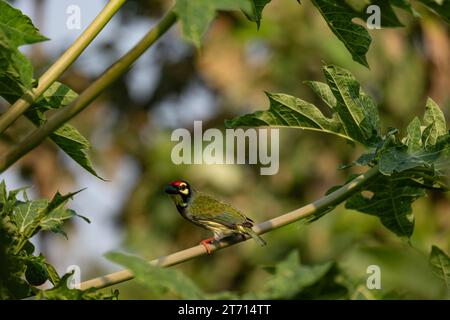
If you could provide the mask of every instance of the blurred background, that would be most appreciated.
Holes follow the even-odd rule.
[[[81,266],[82,281],[120,269],[102,256],[106,251],[117,250],[133,253],[151,259],[193,246],[210,234],[182,219],[163,189],[168,181],[183,178],[195,186],[230,202],[258,222],[283,214],[321,197],[330,187],[344,182],[353,169],[338,170],[339,165],[354,161],[362,150],[353,148],[337,137],[297,130],[280,130],[280,168],[277,175],[261,177],[258,165],[173,165],[170,155],[174,143],[169,138],[175,128],[193,129],[193,120],[203,120],[203,129],[212,128],[224,129],[224,120],[269,107],[263,91],[287,93],[320,105],[319,101],[302,82],[306,80],[324,80],[321,70],[322,61],[339,65],[351,71],[378,103],[384,127],[404,128],[416,116],[422,116],[427,96],[432,97],[449,117],[450,97],[450,46],[449,27],[437,17],[417,6],[422,19],[397,11],[405,28],[370,30],[373,41],[368,54],[369,70],[352,61],[349,53],[331,32],[323,19],[309,1],[273,1],[265,9],[260,31],[239,12],[220,13],[207,34],[202,49],[197,49],[181,40],[179,24],[140,58],[133,68],[71,122],[90,140],[95,168],[107,181],[101,181],[83,170],[48,141],[31,152],[1,176],[10,189],[30,185],[30,197],[50,197],[57,191],[66,192],[88,187],[70,203],[70,207],[91,220],[91,225],[79,219],[65,226],[69,240],[55,234],[46,234],[35,239],[35,244],[63,274],[70,265]],[[268,246],[262,249],[252,241],[174,267],[190,277],[205,291],[213,293],[225,290],[240,293],[258,291],[269,276],[264,267],[274,265],[293,251],[298,250],[303,265],[337,260],[343,270],[356,279],[365,279],[367,265],[385,263],[383,290],[402,289],[406,297],[433,298],[440,296],[429,281],[418,281],[411,269],[415,258],[398,252],[416,252],[420,255],[428,255],[433,243],[448,253],[450,248],[450,201],[448,194],[430,194],[413,205],[417,224],[410,244],[392,235],[375,217],[347,210],[340,206],[332,213],[309,225],[293,224],[265,235]],[[128,0],[126,4],[61,80],[79,93],[121,55],[131,48],[170,7],[172,0]],[[32,59],[37,77],[68,47],[103,7],[107,1],[71,0],[17,0],[12,3],[32,18],[35,25],[52,40],[26,48],[26,52]],[[122,298],[164,298],[173,296],[158,296],[131,281],[118,286]],[[81,11],[81,30],[66,28],[69,5],[78,5]],[[9,132],[17,141],[33,128],[25,120],[19,120]],[[386,246],[391,254],[380,254]],[[0,108],[6,108],[6,103],[0,100]]]

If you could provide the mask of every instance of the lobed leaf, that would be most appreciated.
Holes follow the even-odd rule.
[[[23,14],[20,10],[16,9],[4,1],[0,0],[0,29],[3,34],[10,40],[13,45],[17,47],[22,45],[35,43],[42,41],[49,39],[40,34],[38,29],[34,26],[30,18]]]
[[[202,38],[215,16],[216,10],[237,10],[241,9],[245,12],[249,11],[249,0],[177,0],[174,9],[181,22],[182,28],[182,34],[185,39],[200,48]]]
[[[48,230],[59,233],[66,234],[62,231],[61,227],[64,221],[78,215],[88,222],[89,220],[77,214],[72,210],[63,208],[66,202],[74,195],[81,191],[61,195],[58,191],[50,202],[45,199],[30,201],[17,205],[14,209],[13,220],[17,227],[18,232],[21,236],[22,241],[31,237],[39,230]]]
[[[131,270],[137,281],[153,292],[162,293],[169,291],[175,294],[182,299],[201,299],[205,297],[204,293],[198,288],[193,281],[176,270],[153,266],[146,261],[138,257],[116,252],[111,252],[104,255],[110,260]]]
[[[379,141],[379,117],[377,107],[373,99],[362,91],[359,84],[350,72],[342,68],[332,65],[326,65],[324,68],[324,73],[331,90],[337,101],[335,109],[343,125],[345,132],[355,140],[360,142],[366,145],[370,145]]]
[[[412,235],[414,228],[414,216],[412,212],[412,203],[418,198],[425,195],[423,188],[418,187],[409,179],[408,175],[394,177],[382,176],[363,188],[363,190],[352,196],[346,202],[345,207],[351,209],[378,217],[383,225],[397,235],[408,238]]]
[[[37,28],[35,28],[31,21],[27,16],[22,14],[20,10],[15,9],[4,1],[0,0],[0,92],[1,96],[11,94],[18,88],[22,90],[30,89],[32,85],[33,68],[30,62],[18,49],[19,46],[47,40],[47,38],[40,34]]]
[[[82,167],[95,176],[102,179],[96,172],[90,159],[88,153],[91,146],[88,140],[74,127],[68,124],[64,124],[58,129],[50,135],[50,139],[55,143],[70,157]],[[35,125],[39,127],[47,121],[46,112],[52,109],[59,109],[71,103],[79,95],[69,87],[59,82],[54,82],[35,103],[25,112],[25,116]],[[20,87],[8,88],[12,90],[6,94],[2,94],[2,80],[0,76],[0,95],[3,95],[12,105],[24,92]]]
[[[380,140],[378,110],[373,100],[363,92],[354,77],[347,71],[336,66],[326,65],[323,69],[327,80],[327,84],[319,82],[306,82],[313,90],[327,105],[333,113],[331,118],[327,117],[314,105],[297,98],[284,94],[278,94],[266,93],[270,101],[269,110],[257,112],[239,117],[225,123],[227,127],[252,126],[256,127],[263,126],[296,128],[319,131],[334,134],[353,142],[358,142],[368,146],[377,144]]]
[[[312,266],[301,265],[299,261],[299,256],[297,251],[293,251],[288,255],[286,259],[278,263],[271,272],[272,275],[259,291],[254,293],[250,293],[243,296],[243,299],[292,299],[301,298],[305,299],[318,298],[323,298],[322,294],[329,295],[336,292],[337,287],[340,295],[344,295],[348,292],[344,287],[339,286],[335,283],[336,271],[336,265],[330,262]]]
[[[352,56],[353,60],[367,67],[369,67],[366,57],[367,52],[371,43],[371,37],[365,28],[353,22],[352,19],[359,16],[359,13],[352,8],[343,0],[332,1],[330,0],[312,0],[312,2],[322,15],[331,30],[345,46]]]
[[[430,256],[430,263],[436,276],[443,280],[448,290],[450,290],[450,257],[444,253],[441,249],[436,246],[432,246],[432,250]]]

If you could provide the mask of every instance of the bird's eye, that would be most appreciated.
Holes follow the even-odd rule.
[[[182,185],[181,187],[180,185],[180,190],[185,190],[186,189],[186,185]]]

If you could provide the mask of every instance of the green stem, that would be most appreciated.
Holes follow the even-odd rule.
[[[129,67],[153,44],[177,21],[177,17],[172,9],[162,18],[158,24],[154,27],[139,41],[137,45],[124,55],[98,78],[69,105],[56,113],[44,124],[32,132],[20,142],[17,146],[13,148],[4,156],[0,158],[0,172],[2,172],[27,153],[36,147],[52,133],[83,110],[99,95],[119,77],[128,70]]]
[[[316,201],[291,212],[282,215],[270,220],[260,223],[253,228],[257,234],[261,234],[269,232],[297,221],[314,215],[334,207],[347,199],[352,195],[357,192],[380,174],[377,165],[340,188]],[[192,259],[207,253],[202,244],[194,247],[165,256],[148,262],[152,265],[163,267],[169,267]],[[81,289],[84,290],[91,288],[101,289],[110,286],[132,279],[134,277],[131,271],[127,270],[123,270],[118,272],[113,273],[89,280],[81,283]],[[240,242],[246,241],[240,238],[229,241],[222,241],[216,244],[212,243],[209,247],[211,251],[219,250]]]
[[[80,36],[76,40],[63,54],[39,79],[37,87],[28,91],[11,106],[0,118],[0,135],[29,108],[37,98],[45,92],[72,64],[81,54],[85,49],[93,40],[125,2],[125,0],[111,0]]]

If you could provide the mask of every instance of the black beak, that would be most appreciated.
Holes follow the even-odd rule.
[[[164,191],[169,194],[178,194],[178,189],[175,187],[171,185],[169,185],[165,187]]]

